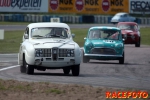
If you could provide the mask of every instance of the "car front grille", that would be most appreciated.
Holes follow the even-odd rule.
[[[43,49],[43,57],[51,57],[51,49]]]
[[[56,47],[52,48],[52,58],[53,60],[57,60],[58,56],[58,49],[59,48]]]
[[[122,38],[126,39],[129,38],[135,38],[135,36],[130,34],[126,35],[122,35]]]
[[[55,60],[59,57],[74,57],[74,49],[59,49],[56,47],[55,47],[51,49],[35,49],[38,51],[35,53],[35,57],[52,57],[53,59],[54,60]]]
[[[132,37],[132,35],[128,34],[127,37],[128,38]]]
[[[91,50],[91,54],[99,54],[112,55],[116,55],[116,51],[114,49],[110,48],[94,48]]]
[[[74,57],[74,50],[72,49],[59,49],[59,57]]]
[[[51,57],[51,49],[35,49],[35,57]]]

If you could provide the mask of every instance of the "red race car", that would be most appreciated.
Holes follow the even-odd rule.
[[[140,40],[141,42],[140,31],[139,32],[140,28],[137,23],[133,22],[119,22],[117,25],[117,27],[121,29],[122,34],[122,38],[125,39],[124,42],[126,44],[135,44],[135,47],[140,47]]]

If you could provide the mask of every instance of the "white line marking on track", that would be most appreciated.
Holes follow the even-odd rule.
[[[17,60],[13,60],[11,61],[0,61],[0,63],[8,63],[13,62],[17,62]]]
[[[9,54],[0,54],[1,55],[5,55],[3,56],[8,55],[18,55],[18,53],[13,53]]]
[[[18,67],[20,66],[18,65],[14,65],[16,66],[12,66],[0,69],[0,71],[2,71],[13,68]]]

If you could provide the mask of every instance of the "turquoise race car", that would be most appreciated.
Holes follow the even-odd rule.
[[[83,51],[83,63],[86,63],[90,61],[90,59],[101,60],[119,60],[119,64],[124,64],[124,39],[122,39],[121,30],[118,28],[114,27],[110,27],[106,26],[107,27],[91,27],[88,32],[87,37],[84,38],[85,40]]]

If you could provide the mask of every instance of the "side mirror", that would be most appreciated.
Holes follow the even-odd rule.
[[[72,37],[75,38],[75,34],[72,34]]]
[[[88,38],[84,37],[84,41],[85,40]]]
[[[27,39],[29,38],[28,34],[24,34],[24,38]]]

